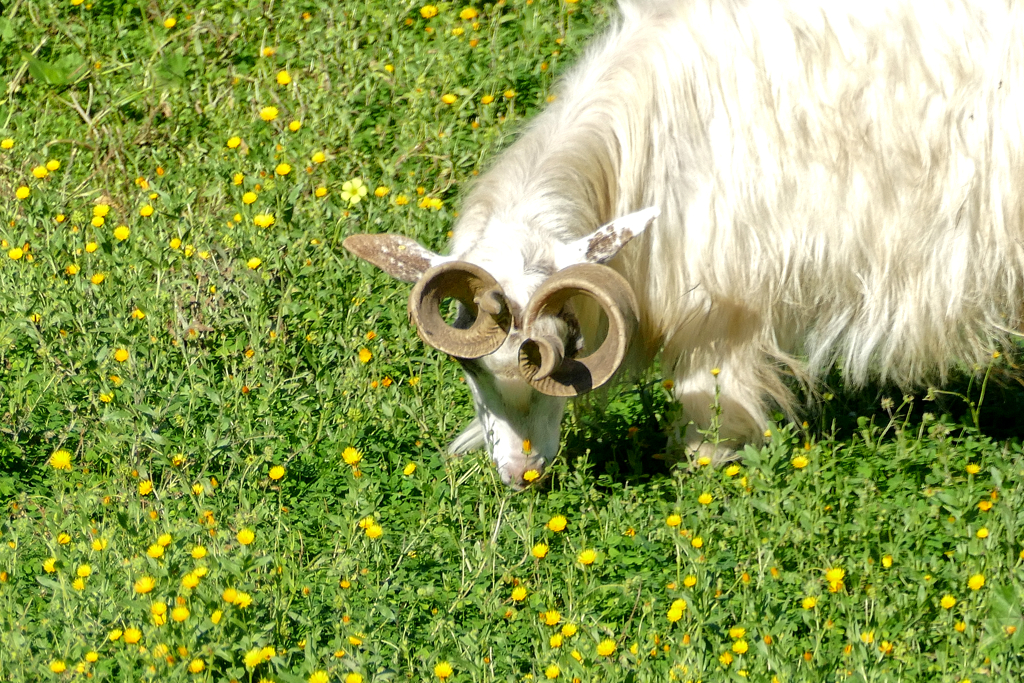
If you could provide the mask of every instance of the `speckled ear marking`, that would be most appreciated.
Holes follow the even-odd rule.
[[[349,251],[379,268],[396,279],[408,282],[417,282],[424,272],[433,266],[449,261],[449,257],[441,256],[425,248],[410,238],[395,234],[358,234],[347,237],[342,244]]]
[[[558,256],[559,269],[578,263],[589,263],[602,264],[609,260],[632,239],[644,231],[660,214],[658,207],[651,207],[619,218],[599,228],[594,232],[565,246]]]

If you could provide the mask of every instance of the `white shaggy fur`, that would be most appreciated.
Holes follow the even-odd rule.
[[[680,0],[623,3],[621,22],[596,43],[563,83],[556,99],[475,185],[453,234],[452,256],[487,267],[514,300],[524,301],[558,262],[559,248],[615,218],[652,205],[661,209],[661,218],[609,263],[630,282],[640,302],[641,320],[632,361],[643,366],[660,351],[688,420],[707,427],[717,382],[721,394],[722,434],[734,444],[759,441],[769,400],[788,408],[793,398],[780,377],[784,367],[811,381],[839,360],[848,382],[859,383],[874,375],[904,383],[941,380],[955,363],[982,364],[1019,324],[1024,291],[1024,103],[1024,3],[969,0],[862,0],[852,3],[823,0]],[[458,445],[464,448],[496,428],[491,406],[502,401],[472,381],[480,419]],[[690,428],[686,445],[695,449],[701,438]],[[487,367],[515,362],[496,354]],[[531,438],[529,424],[509,439]],[[547,412],[562,401],[545,397]]]

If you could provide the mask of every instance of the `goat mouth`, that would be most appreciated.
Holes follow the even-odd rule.
[[[537,485],[547,478],[546,466],[547,462],[545,458],[534,455],[514,458],[511,462],[496,463],[503,482],[515,490],[520,491]]]

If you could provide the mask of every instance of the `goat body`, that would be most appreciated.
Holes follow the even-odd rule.
[[[709,425],[718,391],[722,449],[760,441],[770,402],[789,409],[794,400],[782,377],[787,370],[810,382],[840,361],[846,381],[858,385],[873,375],[905,384],[943,380],[955,363],[984,364],[1020,323],[1024,279],[1024,205],[1024,4],[967,0],[899,0],[840,3],[823,0],[624,2],[621,20],[596,43],[566,78],[553,102],[475,184],[464,203],[447,258],[417,247],[386,255],[386,236],[372,261],[401,278],[409,269],[407,251],[418,259],[415,277],[441,262],[473,263],[494,276],[510,315],[507,336],[497,351],[463,361],[478,413],[478,428],[455,443],[467,448],[483,437],[508,484],[521,485],[524,471],[542,468],[556,454],[565,398],[541,393],[520,375],[521,346],[530,334],[560,339],[573,355],[593,338],[599,321],[596,307],[576,306],[533,323],[542,332],[523,331],[518,314],[548,277],[572,264],[607,261],[635,293],[638,320],[622,367],[643,368],[659,351],[684,415],[676,448],[709,452],[698,430]]]

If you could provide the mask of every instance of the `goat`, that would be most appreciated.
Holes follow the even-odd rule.
[[[455,227],[450,256],[441,256],[400,235],[359,235],[346,238],[345,247],[396,277],[414,283],[409,310],[424,342],[460,359],[479,419],[454,445],[463,448],[485,441],[505,483],[521,489],[527,470],[542,471],[557,453],[565,399],[601,385],[623,368],[643,368],[659,351],[684,415],[669,441],[681,453],[726,457],[732,448],[762,440],[770,404],[792,411],[795,399],[784,378],[791,373],[811,384],[837,362],[852,386],[874,377],[909,385],[943,380],[957,364],[984,365],[1021,325],[1024,282],[1024,3],[967,0],[866,0],[848,4],[824,0],[683,0],[621,3],[621,18],[566,76],[556,99],[473,185]],[[448,296],[462,302],[459,317],[451,327],[438,314],[438,303]],[[717,399],[722,443],[702,442]],[[602,308],[608,321],[603,343],[599,341]]]

